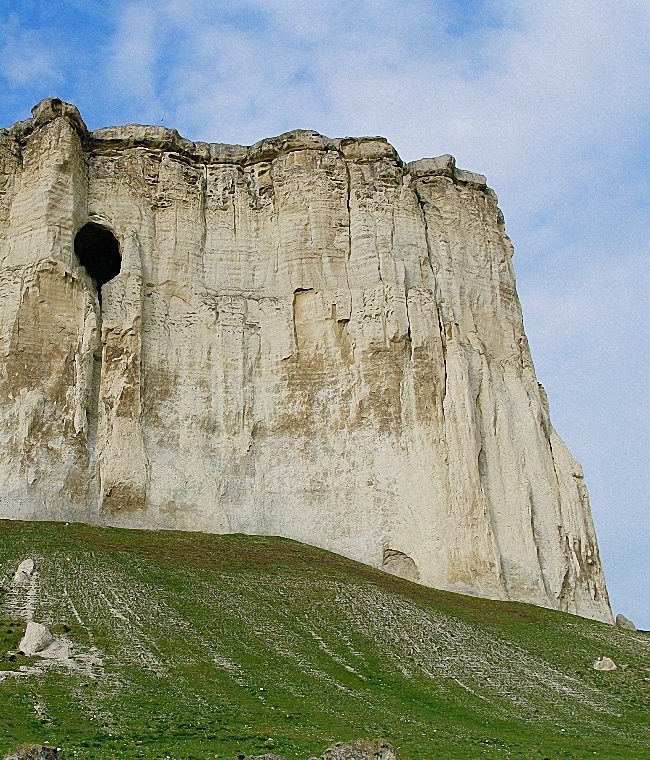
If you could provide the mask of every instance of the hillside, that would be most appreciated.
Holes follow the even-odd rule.
[[[60,746],[65,758],[211,758],[272,751],[291,759],[317,755],[335,741],[371,736],[383,736],[398,748],[400,759],[499,757],[648,758],[650,746],[650,635],[626,631],[566,614],[522,604],[494,602],[428,589],[312,547],[279,538],[105,529],[81,525],[1,521],[0,574],[4,589],[0,601],[0,756],[19,742],[30,740]],[[4,654],[17,648],[27,618],[47,624],[61,639],[62,652],[70,641],[70,657],[57,662]],[[10,587],[12,572],[29,556],[37,568],[29,582]],[[628,667],[611,672],[594,672],[590,662],[603,654]]]

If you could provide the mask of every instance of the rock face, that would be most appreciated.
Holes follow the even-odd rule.
[[[582,471],[551,426],[545,394],[537,382],[524,331],[511,261],[512,249],[495,196],[480,175],[459,170],[449,155],[405,165],[383,138],[329,139],[311,131],[294,131],[249,147],[189,142],[167,128],[132,125],[87,131],[75,107],[50,98],[35,107],[32,118],[0,133],[0,518],[86,521],[120,526],[282,535],[323,547],[430,586],[493,598],[526,601],[612,622]]]
[[[636,631],[637,629],[634,623],[623,615],[620,613],[616,615],[615,624],[616,626],[627,630]]]

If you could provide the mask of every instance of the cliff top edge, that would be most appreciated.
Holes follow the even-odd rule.
[[[457,168],[455,158],[448,154],[431,158],[424,158],[408,163],[403,162],[396,150],[385,137],[375,136],[329,138],[313,130],[292,130],[275,137],[265,138],[250,146],[192,141],[181,136],[176,129],[161,126],[133,124],[106,127],[91,131],[86,126],[77,107],[56,98],[51,97],[42,100],[31,109],[32,117],[0,130],[18,142],[26,142],[34,131],[59,118],[64,118],[76,130],[85,146],[92,154],[137,147],[175,152],[199,163],[248,165],[268,162],[286,153],[302,150],[335,151],[347,160],[359,163],[388,159],[395,161],[414,177],[447,176],[457,182],[468,184],[481,189],[487,189],[486,176]]]

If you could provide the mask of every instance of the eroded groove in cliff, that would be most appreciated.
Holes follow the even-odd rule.
[[[96,447],[99,416],[99,399],[101,382],[102,366],[102,347],[100,346],[93,355],[92,374],[90,391],[88,401],[88,409],[87,413],[88,427],[87,437],[89,454],[93,457]]]
[[[351,206],[352,180],[348,160],[343,159],[345,164],[347,180],[347,193],[346,197],[348,224],[348,254],[347,259],[350,260],[352,251]],[[347,264],[346,266],[346,276],[347,274]]]

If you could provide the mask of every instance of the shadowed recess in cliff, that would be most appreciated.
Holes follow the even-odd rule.
[[[101,299],[101,287],[120,273],[121,259],[118,241],[110,230],[93,223],[87,223],[76,235],[74,243],[74,249],[81,265],[85,267],[87,272],[95,281]]]

